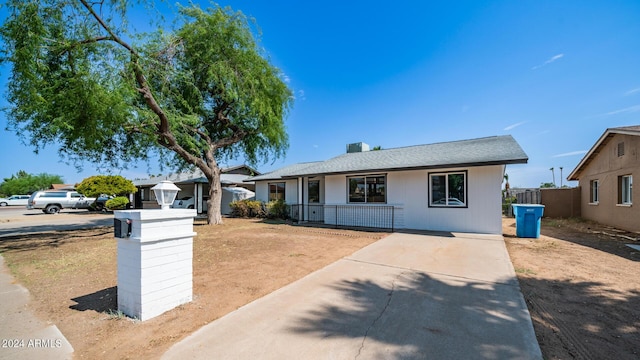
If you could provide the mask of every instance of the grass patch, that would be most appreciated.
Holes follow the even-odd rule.
[[[536,272],[530,269],[526,268],[515,268],[515,269],[516,274],[527,275],[536,275]]]
[[[116,310],[110,309],[105,312],[108,317],[108,320],[137,320],[137,319],[129,317],[120,310]]]

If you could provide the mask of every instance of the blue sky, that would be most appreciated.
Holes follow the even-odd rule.
[[[551,166],[555,168],[555,181],[560,186],[560,166],[565,179],[606,128],[640,124],[640,1],[418,1],[383,2],[379,1],[240,1],[220,2],[255,18],[262,31],[262,45],[274,64],[284,72],[286,80],[296,96],[294,107],[286,120],[291,145],[286,157],[258,165],[258,170],[265,172],[293,163],[328,159],[344,152],[346,144],[360,141],[387,148],[509,134],[517,140],[529,156],[529,164],[508,166],[511,187],[535,187],[552,180]],[[69,184],[101,172],[88,162],[81,173],[59,161],[56,147],[49,147],[38,155],[18,142],[13,134],[5,131],[6,117],[0,113],[0,153],[2,157],[0,179],[22,170],[32,173],[60,174]],[[160,172],[141,163],[138,168],[111,171],[133,179]],[[7,68],[1,68],[2,102],[5,106]],[[240,160],[222,165],[236,165]]]

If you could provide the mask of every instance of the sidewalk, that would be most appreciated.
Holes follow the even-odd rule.
[[[4,262],[4,258],[0,254],[0,338],[2,342],[0,346],[0,359],[10,359],[23,360],[36,359],[71,359],[74,351],[72,347],[55,325],[43,322],[30,312],[27,305],[29,301],[29,293],[27,289],[15,282]]]
[[[239,309],[205,326],[168,350],[162,359],[426,359],[542,359],[527,307],[521,294],[502,236],[494,235],[450,234],[426,235],[394,233],[390,236]]]

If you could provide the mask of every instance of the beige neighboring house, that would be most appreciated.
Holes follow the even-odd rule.
[[[640,200],[634,206],[633,199],[633,178],[640,178],[640,125],[607,129],[567,178],[571,181],[578,181],[581,193],[581,217],[615,227],[631,231],[640,231]]]

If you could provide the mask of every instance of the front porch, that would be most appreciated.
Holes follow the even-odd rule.
[[[393,232],[401,223],[402,207],[391,205],[366,205],[360,204],[356,205],[342,204],[293,204],[289,206],[289,217],[294,221],[299,222],[314,223],[333,226],[337,228],[342,227],[372,228],[381,229],[388,229]]]

